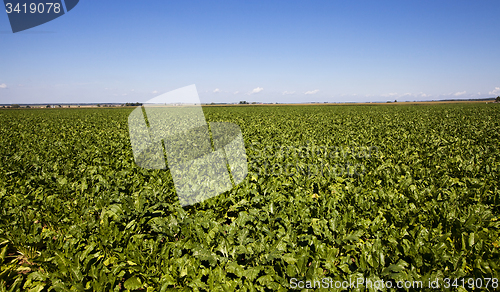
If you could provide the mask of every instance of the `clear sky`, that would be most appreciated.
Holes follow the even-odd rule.
[[[12,34],[6,12],[0,12],[0,103],[40,103],[127,102],[145,101],[162,93],[195,83],[202,102],[237,102],[241,100],[267,102],[319,102],[409,100],[424,100],[458,98],[482,98],[500,95],[500,1],[496,0],[417,0],[391,0],[265,1],[213,0],[209,1],[123,0],[82,0],[73,10],[50,22],[23,32]]]

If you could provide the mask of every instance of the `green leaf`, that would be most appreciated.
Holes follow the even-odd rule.
[[[297,259],[294,257],[290,255],[286,255],[282,256],[282,258],[287,264],[292,265],[296,264],[297,263]]]
[[[124,282],[124,287],[127,289],[131,290],[135,290],[141,288],[142,288],[143,285],[142,284],[140,278],[136,277],[138,276],[134,276],[128,279]]]
[[[232,273],[239,277],[242,277],[244,269],[241,266],[234,262],[230,262],[226,267],[226,271],[230,273]]]
[[[250,280],[250,281],[254,281],[259,274],[262,269],[262,267],[248,267],[244,270],[243,275],[243,276]]]
[[[475,241],[475,236],[474,232],[473,232],[469,234],[469,238],[468,243],[469,241],[469,246],[472,247],[474,245]]]

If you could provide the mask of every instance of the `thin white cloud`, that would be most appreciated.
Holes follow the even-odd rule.
[[[240,91],[235,91],[234,94],[238,94],[239,92]]]
[[[307,95],[315,94],[320,91],[317,89],[315,90],[305,92],[306,96]]]
[[[0,84],[0,89],[4,89],[8,87],[7,86],[5,83],[1,83],[3,84]]]
[[[495,88],[494,90],[489,92],[490,95],[495,95],[500,94],[500,87],[495,87]]]
[[[452,95],[456,96],[460,96],[466,94],[466,91],[461,91],[463,92],[457,92]]]
[[[285,91],[281,94],[286,95],[295,94],[295,91]]]
[[[151,93],[154,94],[158,93],[159,92],[155,90]]]
[[[213,90],[213,93],[217,93],[221,92],[219,88],[215,88],[217,89]]]
[[[258,87],[254,89],[249,93],[251,94],[255,94],[260,92],[264,89],[260,87]]]
[[[132,92],[136,90],[134,89],[131,90]]]

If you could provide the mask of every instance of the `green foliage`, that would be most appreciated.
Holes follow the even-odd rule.
[[[335,280],[363,277],[367,279],[402,280],[471,277],[499,277],[500,219],[500,138],[499,111],[497,105],[462,104],[458,105],[336,106],[205,107],[204,111],[209,122],[234,122],[241,126],[250,163],[248,177],[233,190],[190,207],[180,208],[169,171],[147,170],[135,166],[128,135],[127,119],[132,108],[112,108],[39,111],[18,111],[0,110],[0,220],[0,291],[169,291],[174,288],[186,291],[288,291],[291,278],[314,280],[329,277]],[[309,175],[301,171],[291,176],[260,172],[259,166],[290,163],[302,168],[313,163],[332,165],[339,162],[363,163],[366,171],[360,175]],[[325,147],[344,146],[377,146],[378,152],[361,158],[352,151],[338,157],[324,156]],[[316,154],[307,156],[285,150],[282,146],[315,148]]]
[[[137,102],[135,103],[126,103],[125,106],[134,106],[134,107],[138,106],[142,106],[142,103]]]

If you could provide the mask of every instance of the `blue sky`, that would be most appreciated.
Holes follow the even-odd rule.
[[[126,102],[145,101],[162,93],[195,83],[202,102],[237,102],[241,100],[267,102],[320,102],[408,100],[424,100],[458,98],[482,98],[500,95],[500,1],[421,0],[377,1],[346,0],[340,1],[235,1],[180,1],[82,0],[72,11],[50,22],[23,32],[12,34],[6,12],[0,12],[0,103],[35,103]]]

